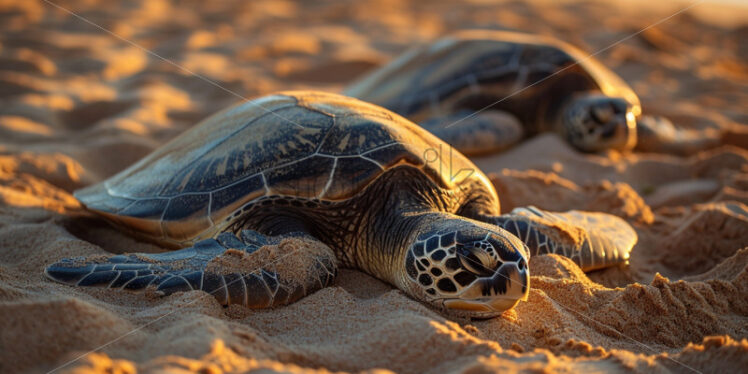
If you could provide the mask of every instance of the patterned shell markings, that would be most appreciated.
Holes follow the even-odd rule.
[[[182,246],[220,231],[229,215],[249,202],[265,195],[283,195],[332,201],[339,201],[354,195],[387,169],[398,164],[408,164],[420,168],[442,187],[453,188],[467,179],[480,178],[491,188],[490,184],[471,162],[429,133],[401,117],[382,108],[343,96],[311,92],[287,92],[261,98],[229,108],[210,117],[122,172],[101,183],[76,192],[76,197],[90,209],[125,227],[145,235],[164,244]]]
[[[513,32],[489,30],[468,30],[456,33],[432,44],[411,49],[396,60],[348,87],[344,93],[354,97],[364,97],[369,101],[389,108],[417,122],[426,119],[429,108],[422,106],[438,101],[445,106],[452,91],[480,84],[482,77],[500,77],[506,86],[506,95],[512,94],[555,73],[564,74],[575,72],[588,75],[600,91],[609,96],[624,98],[632,104],[634,113],[637,117],[641,112],[639,98],[620,77],[586,53],[571,45],[551,37]]]

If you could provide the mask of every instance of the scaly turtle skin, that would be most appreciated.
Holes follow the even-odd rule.
[[[550,214],[531,207],[500,216],[498,196],[490,182],[469,160],[420,127],[383,108],[343,96],[312,92],[286,92],[243,103],[210,117],[119,174],[74,194],[84,205],[121,228],[161,244],[184,249],[158,254],[132,254],[66,259],[47,267],[46,275],[53,280],[76,285],[131,289],[154,289],[161,294],[201,289],[214,295],[223,304],[239,303],[256,309],[287,304],[332,283],[338,265],[359,269],[402,289],[411,296],[441,310],[460,315],[489,317],[506,310],[528,295],[529,277],[527,262],[530,253],[559,253],[570,257],[587,270],[625,262],[637,236],[623,220],[606,214],[574,212]],[[270,259],[262,249],[290,242],[305,243],[289,256]],[[260,261],[258,266],[242,265]]]
[[[344,94],[385,107],[416,122],[464,153],[469,155],[495,152],[510,146],[522,139],[541,132],[556,131],[581,151],[592,152],[611,149],[630,150],[637,144],[637,128],[641,150],[686,153],[709,146],[713,142],[685,131],[678,131],[664,118],[642,116],[639,98],[621,78],[590,56],[570,45],[550,37],[502,31],[475,30],[461,32],[428,45],[409,51],[391,63],[369,74],[346,89]]]

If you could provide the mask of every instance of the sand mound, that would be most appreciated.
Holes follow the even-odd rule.
[[[84,22],[46,1],[0,2],[0,293],[0,372],[189,372],[280,372],[355,371],[417,373],[521,371],[546,372],[736,372],[748,366],[748,129],[746,113],[748,78],[746,8],[701,4],[619,43],[615,43],[676,12],[680,3],[627,2],[470,1],[457,6],[447,1],[413,3],[384,0],[324,3],[276,1],[182,3],[168,0],[119,2],[61,1],[63,7],[159,55],[152,54]],[[577,153],[554,134],[541,135],[503,153],[474,160],[490,176],[501,196],[503,210],[531,204],[550,210],[582,209],[613,213],[633,224],[639,237],[629,265],[585,274],[569,260],[558,256],[532,257],[530,299],[499,317],[487,320],[448,319],[386,284],[358,271],[341,269],[335,283],[286,307],[264,310],[220,306],[212,296],[196,291],[155,298],[132,292],[75,288],[50,282],[43,277],[43,267],[64,257],[159,251],[159,247],[133,239],[83,211],[70,192],[118,172],[205,117],[244,98],[279,90],[310,88],[337,91],[358,74],[389,61],[412,44],[428,41],[455,30],[474,27],[515,29],[557,36],[589,51],[628,81],[641,97],[646,113],[668,116],[677,126],[716,140],[710,150],[682,155],[648,153],[587,155]]]

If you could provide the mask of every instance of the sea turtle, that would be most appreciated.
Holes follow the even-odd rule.
[[[470,30],[459,32],[428,45],[412,49],[390,63],[368,74],[345,89],[344,94],[385,107],[419,124],[465,154],[472,155],[490,153],[509,147],[522,139],[543,132],[556,131],[580,151],[593,152],[609,149],[628,150],[634,148],[638,140],[639,150],[680,153],[689,153],[715,144],[716,139],[705,138],[702,133],[677,129],[664,117],[642,116],[639,98],[621,78],[592,57],[566,43],[550,37],[505,31]]]
[[[626,262],[637,236],[624,220],[607,214],[582,212],[550,213],[530,206],[500,216],[498,197],[491,183],[469,160],[417,125],[383,108],[336,94],[303,91],[282,93],[258,98],[215,114],[115,176],[74,193],[87,208],[123,228],[168,247],[184,248],[175,251],[155,254],[125,254],[66,259],[49,266],[45,274],[54,281],[81,286],[155,290],[160,294],[201,289],[214,295],[221,304],[241,304],[255,308],[271,307],[290,303],[332,282],[338,265],[361,270],[400,288],[412,297],[447,312],[467,316],[490,317],[512,307],[529,293],[528,254],[558,253],[570,257],[585,270]],[[283,245],[298,249],[282,252]]]

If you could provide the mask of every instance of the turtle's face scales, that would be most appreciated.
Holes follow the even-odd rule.
[[[571,144],[581,151],[594,152],[610,149],[625,150],[631,150],[636,144],[636,120],[630,104],[621,98],[615,98],[599,95],[588,95],[576,99],[566,109],[561,120],[562,130]]]
[[[405,265],[414,295],[449,314],[481,318],[487,318],[496,316],[516,305],[519,301],[526,299],[529,289],[528,252],[522,241],[500,228],[489,229],[463,221],[458,223],[450,220],[439,229],[418,236],[406,254]]]

